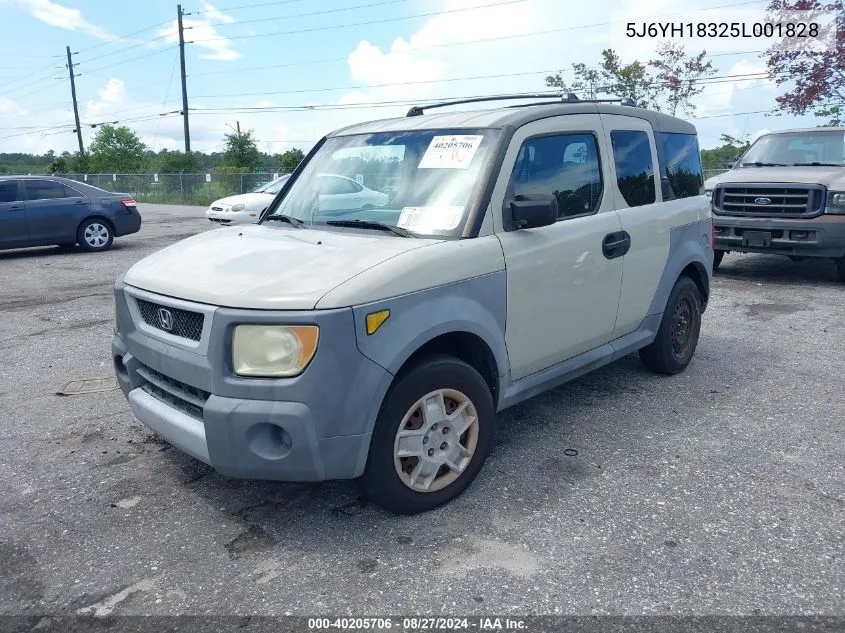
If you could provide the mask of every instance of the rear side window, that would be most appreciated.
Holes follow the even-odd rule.
[[[0,181],[0,203],[19,202],[21,198],[19,191],[18,180],[8,180],[6,181]]]
[[[673,133],[657,133],[656,138],[658,145],[658,160],[659,160],[663,199],[668,200],[702,195],[703,191],[703,175],[698,142],[696,135]]]
[[[530,196],[540,194],[553,195],[558,199],[559,219],[594,213],[600,204],[603,187],[596,137],[589,133],[545,136],[528,139],[522,144],[511,178],[511,187],[514,196]]]
[[[656,190],[654,180],[654,169],[648,134],[642,131],[613,131],[610,133],[617,175],[617,181],[618,187],[629,207],[633,207],[651,204],[656,201]]]
[[[65,198],[65,187],[60,183],[54,181],[42,180],[28,180],[25,185],[27,194],[26,196],[28,201]]]

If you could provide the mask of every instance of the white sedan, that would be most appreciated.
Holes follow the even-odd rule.
[[[291,174],[286,174],[262,186],[254,192],[230,196],[213,202],[206,212],[207,219],[213,222],[221,224],[237,224],[256,223],[262,211],[270,204],[289,178]]]
[[[351,178],[334,174],[318,174],[318,187],[320,195],[320,211],[335,211],[349,209],[363,209],[383,207],[387,203],[389,198],[386,194],[368,188]],[[210,221],[222,224],[234,224],[257,223],[261,213],[272,201],[290,175],[284,175],[254,192],[227,197],[213,202],[205,214]]]

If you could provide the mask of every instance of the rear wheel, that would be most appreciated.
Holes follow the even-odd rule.
[[[77,235],[77,241],[83,250],[91,252],[108,250],[112,245],[114,237],[110,223],[100,218],[92,218],[86,220],[80,225]]]
[[[495,420],[495,409],[490,389],[482,376],[467,363],[448,356],[438,356],[425,360],[397,379],[386,397],[376,422],[366,469],[361,481],[365,496],[389,511],[400,514],[413,514],[431,510],[459,496],[472,482],[480,470],[490,451]]]
[[[670,294],[656,338],[650,345],[640,350],[640,356],[644,365],[652,372],[671,375],[682,372],[692,359],[698,342],[701,324],[701,296],[698,288],[694,281],[688,277],[684,276],[679,278]]]

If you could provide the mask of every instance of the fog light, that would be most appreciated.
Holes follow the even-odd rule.
[[[261,458],[268,460],[279,460],[287,456],[292,451],[292,439],[289,433],[282,427],[268,423],[260,423],[251,427],[247,432],[247,440],[250,451]]]

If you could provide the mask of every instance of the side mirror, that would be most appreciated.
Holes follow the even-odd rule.
[[[559,213],[557,199],[554,195],[539,194],[531,196],[517,195],[509,204],[510,216],[513,228],[519,229],[534,228],[551,225],[557,222]]]

